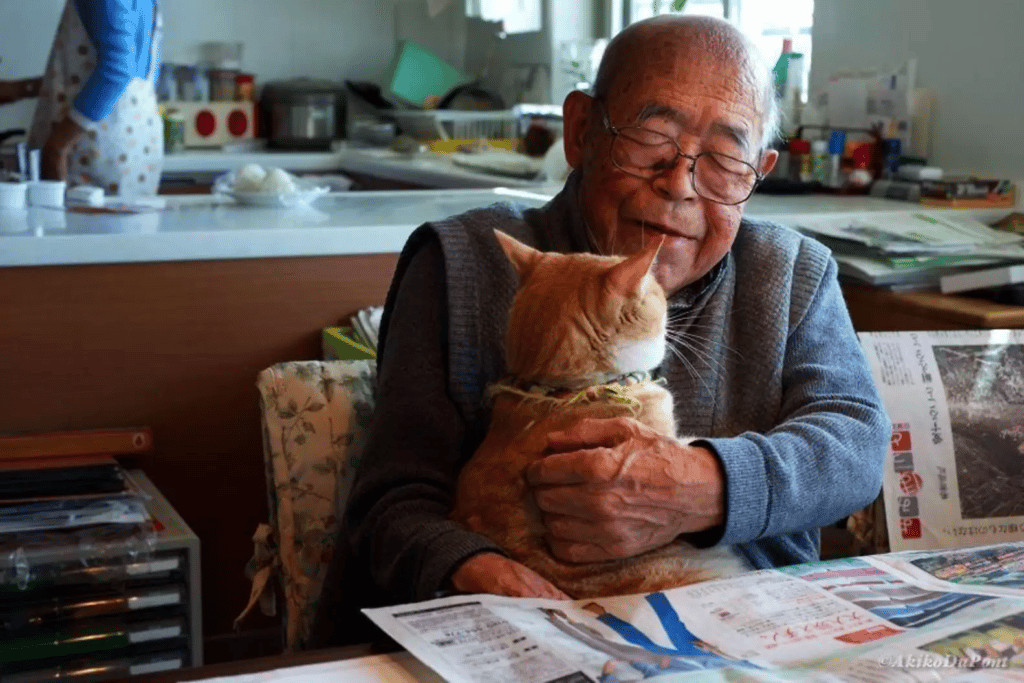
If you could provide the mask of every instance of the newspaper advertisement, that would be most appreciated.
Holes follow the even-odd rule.
[[[858,333],[892,424],[892,442],[883,477],[883,495],[890,546],[893,551],[960,548],[1024,539],[1024,401],[1024,330],[995,330],[918,332],[868,332]]]
[[[580,600],[575,602],[479,595],[453,596],[419,603],[364,610],[369,617],[409,652],[450,683],[622,683],[656,678],[660,681],[830,681],[835,682],[1024,681],[1024,573],[1014,580],[996,579],[997,566],[1011,573],[1024,555],[1024,544],[1008,544],[988,551],[987,577],[966,590],[942,577],[946,551],[856,557],[761,571],[649,594]],[[985,589],[996,582],[1002,584],[998,592]]]

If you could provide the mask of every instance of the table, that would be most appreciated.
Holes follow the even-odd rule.
[[[441,681],[436,675],[411,655],[403,651],[386,651],[381,647],[369,644],[362,644],[237,661],[135,676],[116,680],[109,683],[175,683],[266,672],[321,664],[336,663],[344,670],[346,683],[380,682],[385,683],[403,683],[415,681]],[[284,677],[275,673],[274,678]]]
[[[882,331],[1020,328],[1024,328],[1024,307],[1001,304],[980,298],[929,292],[900,293],[877,288],[847,285],[843,287],[843,293],[855,328],[859,331]]]

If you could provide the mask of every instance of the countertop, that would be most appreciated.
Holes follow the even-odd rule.
[[[540,207],[559,189],[551,185],[528,188],[493,188],[485,190],[431,190],[333,193],[321,197],[306,209],[271,209],[240,206],[227,198],[215,196],[167,196],[167,208],[130,215],[91,215],[51,209],[37,209],[0,212],[0,267],[179,261],[384,253],[398,253],[411,232],[420,224],[506,199]],[[810,215],[884,211],[908,211],[921,205],[897,201],[862,197],[832,197],[824,195],[784,196],[754,195],[747,205],[746,216],[788,223]],[[1007,210],[970,211],[981,220],[992,220],[1007,214]]]
[[[346,172],[367,174],[386,179],[420,184],[431,187],[451,189],[486,189],[499,185],[528,188],[540,185],[537,181],[498,176],[471,170],[454,164],[447,155],[430,153],[402,154],[387,149],[351,145],[343,141],[336,144],[331,151],[315,152],[298,152],[276,151],[258,148],[250,151],[188,150],[165,155],[163,165],[164,174],[173,176],[204,175],[225,173],[247,163],[280,167],[294,173]]]

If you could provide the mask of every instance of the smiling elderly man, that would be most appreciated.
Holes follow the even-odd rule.
[[[516,279],[491,231],[496,227],[544,250],[630,254],[652,239],[666,237],[654,274],[670,296],[670,312],[687,342],[679,358],[667,358],[661,370],[675,397],[679,434],[701,437],[690,444],[655,437],[642,428],[622,431],[621,422],[594,420],[551,438],[555,452],[527,471],[555,555],[575,562],[633,556],[683,535],[699,547],[734,543],[754,568],[816,560],[819,553],[819,527],[837,521],[877,497],[890,429],[839,290],[835,264],[823,246],[782,226],[743,220],[744,204],[777,157],[767,149],[777,112],[770,77],[746,39],[727,23],[708,18],[675,16],[635,23],[615,37],[605,54],[592,95],[574,91],[564,102],[565,153],[574,170],[562,191],[541,210],[500,204],[423,226],[413,234],[401,255],[383,319],[377,418],[350,499],[348,522],[354,552],[348,563],[367,570],[390,602],[426,599],[443,590],[551,597],[566,597],[540,576],[503,555],[491,542],[448,520],[459,470],[481,441],[486,430],[485,385],[503,376],[502,337]],[[600,473],[618,471],[609,482]]]

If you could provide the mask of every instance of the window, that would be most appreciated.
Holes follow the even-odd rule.
[[[814,0],[687,0],[681,13],[713,16],[727,19],[739,28],[752,39],[770,65],[774,64],[781,53],[784,39],[792,39],[792,51],[803,54],[804,82],[803,90],[806,97],[811,57],[811,31],[814,7]],[[674,12],[675,0],[627,0],[628,19],[630,23],[654,16]]]

